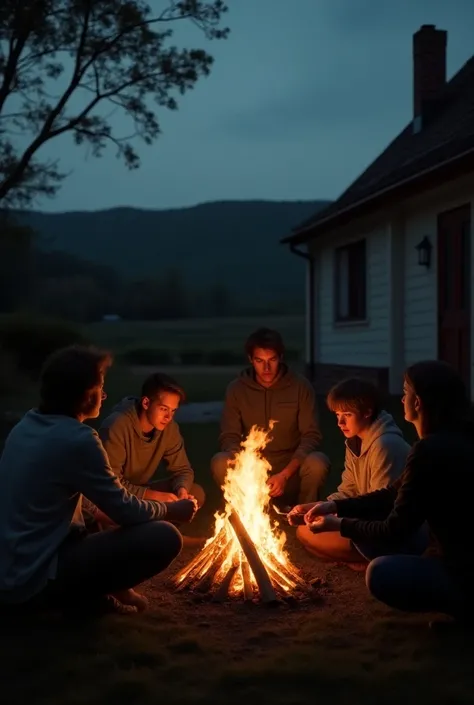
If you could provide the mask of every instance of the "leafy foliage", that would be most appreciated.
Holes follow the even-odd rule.
[[[156,108],[177,109],[176,97],[194,87],[199,78],[209,74],[214,59],[202,49],[183,49],[171,44],[173,23],[187,20],[193,22],[208,39],[224,39],[229,32],[219,24],[227,8],[223,0],[184,0],[163,2],[163,10],[156,14],[145,0],[1,0],[0,12],[0,205],[26,207],[38,196],[54,196],[66,174],[59,170],[58,161],[39,160],[37,152],[47,143],[65,133],[71,133],[76,144],[88,146],[93,156],[100,157],[109,143],[115,145],[118,155],[131,170],[141,164],[133,141],[138,137],[149,146],[161,133]],[[117,135],[111,118],[116,110],[126,115],[131,125],[130,136]]]

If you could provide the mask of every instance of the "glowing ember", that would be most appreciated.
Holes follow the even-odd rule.
[[[196,558],[175,577],[177,589],[188,587],[210,592],[217,590],[221,596],[242,594],[247,599],[252,599],[255,590],[259,587],[261,598],[270,601],[278,595],[286,595],[294,590],[306,590],[306,586],[298,571],[292,564],[284,548],[286,537],[276,521],[272,521],[269,512],[270,497],[267,481],[271,466],[260,454],[268,442],[274,422],[270,422],[269,431],[253,426],[235,459],[229,463],[224,489],[226,504],[224,512],[215,514],[215,531]]]

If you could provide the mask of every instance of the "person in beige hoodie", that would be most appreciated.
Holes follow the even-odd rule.
[[[345,462],[340,484],[335,492],[327,497],[327,501],[338,500],[359,496],[385,488],[398,479],[404,469],[410,447],[391,415],[382,409],[379,391],[376,386],[366,379],[349,378],[334,386],[328,394],[327,401],[329,409],[335,413],[338,425],[346,440]],[[354,568],[366,569],[367,561],[356,546],[349,540],[334,532],[312,533],[308,525],[298,527],[297,536],[304,546],[311,554],[323,559],[348,563]],[[292,511],[298,513],[298,506]]]
[[[276,331],[261,327],[251,334],[244,345],[250,364],[227,388],[221,422],[221,432],[219,438],[220,451],[211,459],[211,471],[216,484],[223,487],[229,462],[241,448],[241,443],[254,425],[267,429],[271,420],[277,421],[271,432],[271,439],[262,453],[272,468],[268,478],[269,492],[273,504],[285,508],[299,502],[303,503],[317,500],[328,474],[330,465],[328,457],[320,451],[321,433],[319,428],[314,390],[307,379],[292,372],[284,362],[284,345],[281,335]]]

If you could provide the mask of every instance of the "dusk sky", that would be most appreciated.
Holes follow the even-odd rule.
[[[43,210],[89,210],[119,206],[162,208],[186,206],[205,201],[254,199],[297,200],[336,198],[397,134],[412,117],[412,34],[424,23],[448,30],[448,79],[474,54],[474,2],[470,0],[251,0],[228,0],[229,10],[224,22],[232,29],[228,40],[209,42],[192,26],[176,28],[175,41],[185,47],[202,46],[216,58],[210,78],[200,80],[195,89],[180,99],[179,111],[158,113],[163,134],[152,147],[136,143],[143,161],[141,169],[130,173],[116,158],[112,149],[99,161],[87,156],[86,150],[73,146],[71,138],[56,139],[44,153],[60,158],[61,170],[71,172],[56,199],[36,204]],[[159,9],[165,0],[151,0],[150,4]],[[116,131],[120,133],[120,118],[115,118]]]

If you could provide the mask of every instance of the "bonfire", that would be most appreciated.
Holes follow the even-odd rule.
[[[246,600],[255,600],[259,594],[263,602],[277,602],[287,597],[308,592],[308,587],[297,568],[292,564],[285,548],[286,537],[277,520],[271,517],[271,502],[267,480],[271,466],[261,453],[269,441],[274,422],[270,422],[269,429],[265,430],[254,426],[241,445],[242,449],[228,465],[224,488],[225,510],[215,514],[215,532],[194,560],[183,569],[174,579],[177,590],[190,589],[209,594],[219,601],[231,597],[242,597]]]

